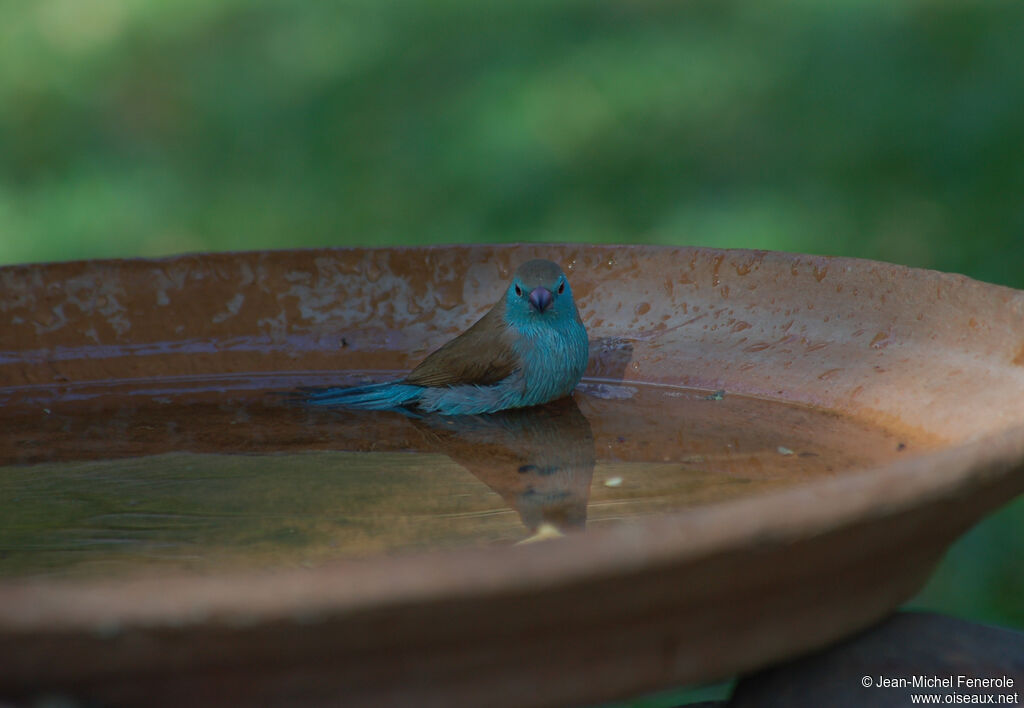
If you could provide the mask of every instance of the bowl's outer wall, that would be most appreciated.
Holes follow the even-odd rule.
[[[981,516],[1024,489],[1024,293],[953,276],[864,261],[757,252],[635,247],[516,246],[222,254],[144,261],[87,262],[0,268],[0,389],[60,394],[75,382],[255,372],[406,369],[490,307],[521,260],[549,256],[567,268],[592,340],[591,376],[728,390],[827,407],[896,429],[914,430],[949,441],[943,450],[774,494],[574,536],[550,544],[349,561],[311,570],[62,583],[43,580],[0,582],[0,698],[62,689],[112,705],[308,704],[315,705],[561,706],[619,697],[673,684],[719,678],[803,652],[867,626],[916,592],[949,542]]]

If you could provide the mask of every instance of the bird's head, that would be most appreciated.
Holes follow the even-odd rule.
[[[576,310],[571,288],[563,271],[557,264],[547,260],[535,259],[525,263],[518,268],[506,293],[507,313],[512,317],[539,317],[555,319],[562,317],[576,317]]]

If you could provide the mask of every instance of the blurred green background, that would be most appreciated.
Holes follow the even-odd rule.
[[[1024,3],[904,1],[769,2],[602,0],[478,0],[295,2],[279,0],[0,0],[0,263],[120,256],[151,256],[198,250],[536,240],[709,245],[852,255],[964,273],[988,281],[1024,288]],[[950,613],[1024,627],[1024,503],[1019,501],[972,532],[955,548],[917,604]]]
[[[694,244],[856,255],[965,273],[988,281],[1024,286],[1024,10],[1019,2],[721,2],[480,0],[293,2],[270,0],[0,0],[0,262],[161,254],[191,250],[525,240]]]

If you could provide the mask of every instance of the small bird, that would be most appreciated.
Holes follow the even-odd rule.
[[[429,355],[402,380],[346,388],[329,388],[308,392],[304,400],[311,405],[371,410],[413,410],[451,415],[472,415],[538,405],[569,395],[582,376],[587,364],[589,346],[587,334],[574,301],[571,288],[562,269],[550,260],[536,259],[525,263],[517,269],[503,297],[470,328]]]

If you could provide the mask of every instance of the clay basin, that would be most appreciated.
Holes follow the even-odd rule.
[[[949,544],[979,518],[1024,490],[1024,293],[955,276],[867,261],[760,252],[651,247],[485,246],[420,249],[289,251],[5,267],[0,270],[0,613],[0,700],[63,693],[109,705],[308,705],[565,706],[616,698],[672,685],[723,678],[826,645],[883,617],[919,589]],[[309,410],[274,392],[394,376],[473,321],[496,300],[516,265],[538,255],[560,261],[570,276],[592,342],[589,373],[574,397],[547,407],[484,418],[454,419]]]

